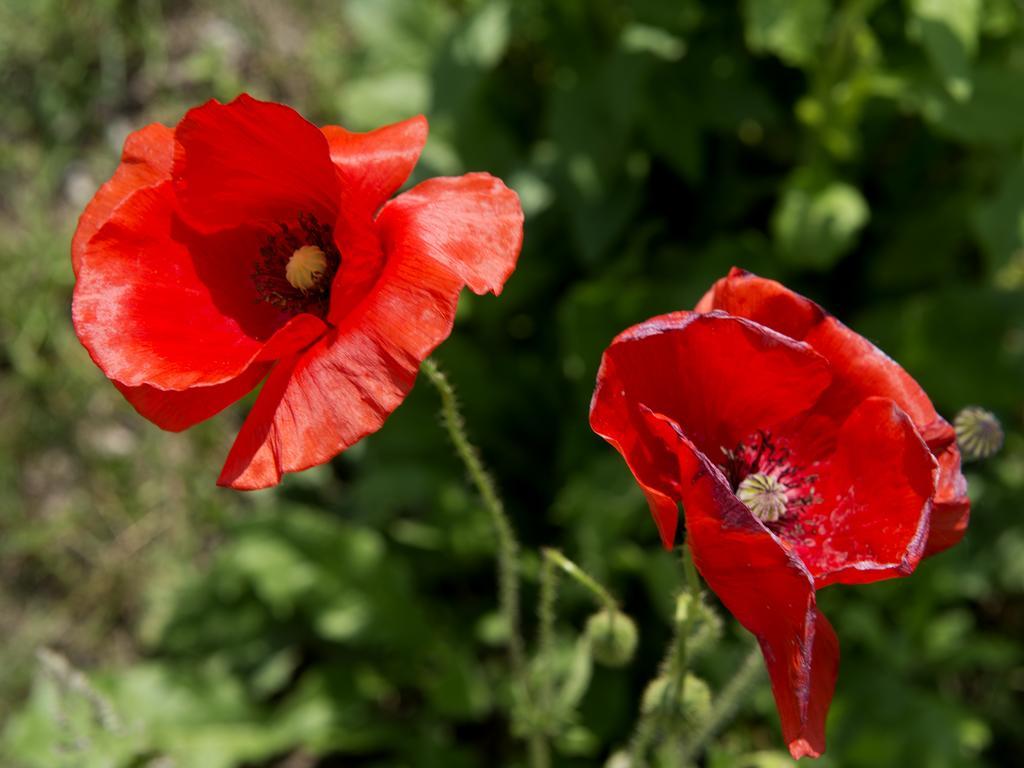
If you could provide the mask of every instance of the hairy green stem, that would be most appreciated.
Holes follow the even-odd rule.
[[[618,603],[608,590],[589,574],[558,550],[550,548],[543,548],[542,552],[545,562],[549,562],[556,566],[591,592],[604,607],[612,614],[616,613],[619,609]]]
[[[523,700],[529,706],[530,694],[527,676],[525,650],[520,621],[519,592],[519,544],[493,480],[486,470],[475,446],[470,442],[454,390],[448,379],[433,360],[427,359],[421,369],[440,395],[442,420],[458,456],[463,463],[491,518],[498,544],[497,565],[500,610],[506,625],[509,661],[514,682],[522,688]],[[528,738],[530,763],[533,768],[546,768],[550,761],[546,739],[540,733],[532,733]]]
[[[733,677],[715,700],[710,712],[691,737],[683,749],[680,763],[684,765],[699,756],[709,741],[727,722],[732,717],[744,696],[761,675],[764,666],[761,660],[762,656],[759,646],[755,643]]]
[[[675,621],[673,634],[656,677],[651,682],[662,680],[664,684],[659,700],[647,709],[642,709],[630,745],[631,765],[641,768],[647,764],[647,752],[654,744],[662,739],[678,709],[678,703],[683,692],[688,663],[688,647],[700,599],[700,581],[688,549],[684,546],[682,554],[687,585],[687,591],[691,594],[693,606],[682,621]]]

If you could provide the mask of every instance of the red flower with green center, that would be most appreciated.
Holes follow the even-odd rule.
[[[970,513],[953,428],[939,416],[921,387],[889,357],[807,299],[777,283],[735,269],[715,285],[693,310],[651,318],[619,335],[604,354],[591,409],[591,426],[622,454],[645,493],[666,548],[674,544],[679,502],[683,505],[687,538],[698,570],[729,611],[758,639],[767,665],[786,741],[793,756],[820,755],[825,747],[824,723],[836,680],[839,652],[834,630],[816,607],[816,589],[835,583],[856,584],[908,575],[924,556],[949,547],[963,536]]]
[[[175,129],[154,123],[128,136],[120,167],[84,210],[71,247],[76,280],[72,315],[78,336],[98,366],[141,414],[166,430],[182,430],[217,413],[265,381],[221,471],[220,484],[248,490],[275,485],[283,474],[322,463],[377,429],[410,391],[421,363],[450,333],[461,288],[498,294],[514,268],[521,247],[523,216],[517,195],[484,172],[429,180],[390,200],[412,171],[427,137],[427,120],[418,117],[366,133],[352,133],[334,125],[318,128],[287,107],[242,96],[227,105],[212,101],[189,111]]]

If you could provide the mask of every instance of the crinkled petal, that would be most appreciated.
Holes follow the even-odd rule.
[[[271,374],[229,454],[219,482],[242,490],[276,485],[283,472],[298,471],[326,461],[380,427],[411,389],[420,364],[451,331],[458,295],[463,286],[498,293],[514,267],[522,241],[522,212],[516,195],[497,180],[483,173],[457,179],[440,179],[421,185],[384,206],[378,221],[385,262],[378,280],[358,306],[343,313],[332,332],[286,365],[284,360]]]
[[[148,385],[128,387],[115,380],[114,384],[135,409],[144,417],[163,429],[177,433],[211,417],[249,393],[269,372],[271,363],[253,364],[238,377],[222,384],[206,387],[195,387],[181,391],[161,390]]]
[[[961,455],[955,440],[938,454],[939,473],[931,518],[931,525],[925,555],[929,556],[945,550],[959,542],[967,531],[970,515],[970,502],[967,495],[967,483],[961,471]]]
[[[78,336],[105,375],[127,387],[148,385],[165,390],[183,390],[190,387],[223,384],[241,375],[258,356],[269,360],[308,345],[326,329],[322,321],[310,315],[298,315],[275,332],[269,325],[259,329],[271,337],[254,336],[240,319],[225,311],[231,295],[211,290],[216,281],[203,271],[203,260],[190,252],[190,234],[175,217],[174,195],[169,182],[159,186],[143,188],[121,203],[101,230],[92,237],[82,254],[73,303],[73,319]],[[221,253],[222,259],[229,259],[235,254]]]
[[[961,473],[959,451],[948,447],[956,440],[952,428],[936,411],[924,390],[905,370],[866,339],[845,326],[813,302],[778,283],[734,268],[727,277],[718,281],[697,305],[697,311],[721,310],[759,322],[793,338],[805,341],[828,360],[833,370],[833,385],[823,397],[818,410],[838,425],[866,397],[877,396],[889,398],[908,414],[940,463],[939,491],[934,501],[930,538],[926,550],[926,556],[944,550],[962,538],[969,520],[969,503],[966,496],[966,483]]]
[[[183,216],[194,228],[209,232],[245,225],[275,227],[278,223],[292,221],[301,213],[313,215],[322,223],[332,224],[338,213],[339,187],[327,140],[321,131],[288,106],[256,100],[244,94],[226,105],[213,100],[189,111],[176,128],[173,174]]]
[[[908,417],[893,401],[885,398],[869,398],[856,408],[840,429],[835,453],[815,468],[819,476],[814,489],[819,502],[803,510],[798,518],[780,526],[779,533],[809,569],[818,588],[834,583],[866,583],[909,574],[915,569],[923,554],[928,535],[937,469],[933,456]]]
[[[427,180],[389,202],[381,211],[378,222],[385,254],[389,256],[396,250],[415,250],[447,268],[476,293],[499,293],[514,269],[522,244],[524,218],[518,195],[498,179],[485,173],[472,173],[457,177],[441,177]]]
[[[335,242],[343,258],[332,285],[330,320],[337,324],[344,322],[345,315],[359,305],[382,273],[385,258],[375,218],[383,204],[405,181],[413,170],[427,137],[427,123],[424,117],[414,118],[365,133],[353,133],[336,126],[327,126],[322,129],[330,145],[331,157],[337,171],[341,193],[341,204],[335,226]]]
[[[379,209],[401,186],[408,178],[417,162],[427,139],[428,125],[424,116],[417,116],[401,122],[381,127],[365,133],[351,132],[339,126],[325,126],[321,129],[328,142],[331,159],[335,166],[340,183],[342,211],[352,206],[373,216]]]
[[[604,353],[591,409],[591,427],[619,449],[642,485],[672,497],[671,478],[674,468],[659,455],[661,448],[646,443],[645,432],[637,428],[630,404],[640,404],[672,418],[704,453],[718,462],[741,441],[760,429],[769,430],[811,408],[830,380],[827,363],[809,347],[749,321],[719,313],[703,314],[680,312],[653,318],[620,334]]]
[[[794,339],[807,342],[832,365],[833,381],[818,410],[830,413],[838,424],[865,398],[875,396],[891,398],[909,415],[920,431],[928,427],[939,417],[926,393],[905,370],[865,338],[844,325],[812,301],[792,291],[776,281],[766,279],[733,267],[727,277],[720,279],[698,303],[695,311],[704,312],[719,310],[755,321]]]
[[[643,409],[642,413],[653,439],[661,440],[678,459],[678,490],[685,514],[687,538],[697,568],[710,587],[736,619],[758,639],[768,669],[785,739],[794,758],[820,755],[825,749],[825,722],[837,676],[839,654],[838,641],[827,619],[817,610],[813,578],[802,562],[777,539],[733,494],[725,477],[669,417]]]
[[[591,402],[590,423],[593,431],[602,437],[620,453],[643,491],[665,549],[672,549],[678,524],[678,467],[674,454],[666,449],[663,442],[652,437],[640,409],[635,407],[615,355],[610,350],[605,353],[598,378],[598,385]]]
[[[399,250],[390,261],[377,286],[361,307],[346,318],[346,322],[297,357],[281,361],[269,377],[230,452],[218,483],[240,489],[264,488],[279,483],[282,473],[299,471],[324,462],[376,430],[403,400],[413,385],[420,364],[451,331],[461,279],[442,264],[411,251]]]
[[[174,150],[173,130],[163,125],[154,123],[130,134],[125,141],[121,161],[112,178],[101,186],[80,217],[71,245],[73,271],[77,275],[82,254],[92,236],[107,222],[117,207],[138,189],[157,185],[170,179]]]

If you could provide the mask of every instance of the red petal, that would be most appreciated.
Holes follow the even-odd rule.
[[[671,495],[664,478],[646,474],[646,468],[665,464],[656,458],[658,449],[646,446],[630,412],[638,403],[673,419],[703,452],[717,460],[758,429],[770,429],[809,409],[830,382],[827,363],[809,347],[756,324],[719,313],[705,315],[682,312],[654,318],[619,334],[604,354],[591,410],[591,427],[621,451],[642,484]]]
[[[418,159],[427,136],[426,118],[417,117],[366,133],[352,133],[336,126],[327,126],[322,129],[330,144],[331,156],[338,174],[341,192],[341,205],[335,227],[335,240],[343,259],[332,286],[330,319],[335,323],[342,322],[347,312],[358,305],[371,289],[382,271],[385,259],[374,219],[382,205],[407,179]]]
[[[967,494],[967,483],[961,472],[961,455],[958,447],[954,441],[938,454],[939,472],[936,495],[933,504],[931,527],[925,553],[927,557],[945,550],[957,543],[963,538],[969,522],[970,512],[970,504]]]
[[[302,354],[277,364],[231,449],[218,483],[240,489],[264,488],[279,483],[282,473],[298,471],[324,462],[379,428],[388,416],[401,403],[412,386],[420,364],[451,331],[461,281],[443,265],[412,253],[399,253],[389,263],[373,294],[339,327]]]
[[[214,415],[250,392],[270,370],[271,364],[259,364],[252,366],[238,377],[223,384],[206,387],[196,387],[182,391],[164,391],[148,385],[128,387],[115,381],[115,385],[140,414],[163,429],[176,432],[186,429]]]
[[[718,597],[739,622],[756,636],[766,660],[784,736],[794,758],[819,755],[825,750],[825,720],[834,689],[839,659],[838,641],[830,625],[817,608],[813,580],[804,565],[735,497],[720,470],[666,417],[644,410],[650,434],[674,453],[678,461],[679,492],[685,513],[687,537],[698,570]]]
[[[364,133],[350,132],[339,126],[325,126],[321,129],[328,141],[331,159],[336,168],[340,184],[343,213],[349,206],[355,206],[372,215],[397,191],[410,175],[418,160],[427,139],[428,123],[422,115]]]
[[[868,341],[829,315],[816,304],[776,282],[733,268],[728,276],[718,281],[696,306],[702,312],[718,309],[754,320],[807,343],[829,360],[833,370],[833,385],[821,400],[820,411],[839,424],[862,399],[873,396],[890,398],[908,414],[940,463],[939,492],[934,501],[931,529],[926,556],[944,550],[961,539],[968,523],[969,511],[965,481],[961,473],[959,451],[948,449],[955,437],[950,425],[938,415],[926,393],[906,371]]]
[[[498,292],[514,267],[522,239],[522,215],[517,196],[497,180],[483,173],[459,178],[428,181],[387,204],[378,219],[385,260],[382,270],[371,290],[355,308],[342,307],[332,298],[331,319],[338,328],[287,365],[282,364],[271,374],[228,457],[219,483],[242,489],[266,487],[278,483],[283,472],[298,471],[323,462],[379,428],[412,387],[419,365],[451,331],[459,291],[467,283],[473,290]]]
[[[798,520],[779,529],[814,577],[818,589],[832,583],[865,583],[910,574],[921,559],[927,539],[937,469],[934,458],[907,415],[889,399],[869,398],[853,411],[839,432],[836,452],[817,469],[819,476],[815,491],[821,502],[803,511]]]
[[[176,220],[172,187],[169,183],[140,190],[120,205],[82,252],[73,305],[73,317],[78,336],[107,376],[128,387],[147,385],[170,391],[225,383],[241,375],[258,356],[268,359],[289,353],[312,342],[326,327],[313,316],[297,316],[265,344],[264,334],[272,334],[272,327],[263,322],[256,337],[246,325],[251,316],[235,317],[225,312],[233,297],[230,286],[221,292],[201,259],[189,249],[195,238]],[[228,265],[236,254],[220,251],[220,261]]]
[[[485,173],[472,173],[458,177],[440,177],[425,181],[391,201],[381,211],[378,221],[385,254],[389,257],[397,250],[414,250],[446,267],[479,295],[489,291],[497,295],[514,269],[522,245],[524,217],[517,194],[505,186],[502,181]]]
[[[299,213],[311,214],[324,223],[333,223],[337,215],[339,194],[337,175],[332,164],[327,140],[318,128],[284,105],[259,101],[243,94],[227,105],[212,101],[189,111],[178,125],[175,132],[174,177],[183,215],[191,225],[204,231],[213,231],[245,225],[274,225],[279,222],[294,220]]]
[[[165,126],[154,123],[130,134],[125,141],[121,162],[111,179],[101,186],[80,217],[72,242],[72,266],[77,275],[82,254],[92,236],[104,225],[119,205],[138,189],[156,185],[170,178],[174,150],[173,131]]]
[[[805,341],[828,360],[833,369],[833,384],[823,399],[821,409],[830,413],[838,424],[866,397],[879,396],[892,399],[909,415],[919,429],[926,429],[938,416],[925,392],[905,370],[862,336],[848,328],[811,301],[776,282],[734,268],[727,277],[718,281],[697,305],[697,311],[705,312],[717,309],[750,319],[795,339]]]

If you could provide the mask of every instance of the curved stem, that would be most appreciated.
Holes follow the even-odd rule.
[[[537,616],[538,620],[536,653],[540,666],[538,677],[539,692],[543,710],[549,712],[554,696],[552,678],[547,668],[554,650],[555,607],[558,593],[558,575],[555,569],[555,562],[548,557],[544,557],[541,562],[539,581],[539,597],[537,607]]]
[[[499,607],[508,631],[508,653],[512,676],[523,689],[525,702],[529,702],[525,649],[520,622],[519,593],[519,544],[493,480],[486,470],[475,446],[470,442],[453,387],[434,361],[429,359],[422,364],[422,370],[440,395],[442,421],[451,439],[457,454],[463,463],[491,518],[497,538],[497,567],[499,594]],[[543,768],[549,763],[547,741],[537,733],[528,736],[531,766]]]
[[[716,699],[708,716],[699,726],[683,749],[680,762],[684,765],[701,753],[710,739],[722,728],[733,715],[741,700],[748,690],[759,678],[764,666],[761,660],[762,656],[759,646],[755,643],[733,677]]]
[[[543,548],[542,552],[545,562],[549,562],[556,566],[591,592],[606,609],[613,614],[619,610],[618,603],[608,590],[589,574],[558,550],[551,548]]]

